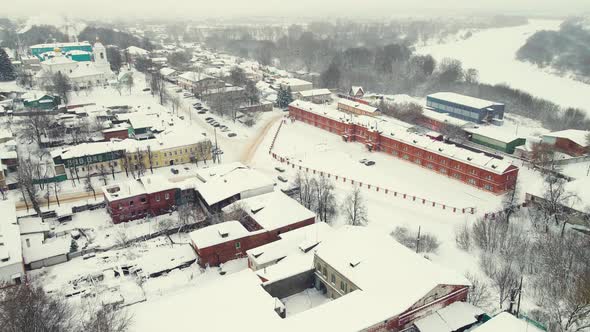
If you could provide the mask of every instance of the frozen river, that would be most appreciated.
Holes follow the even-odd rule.
[[[561,77],[547,72],[533,65],[516,59],[516,52],[526,41],[531,35],[540,30],[558,30],[561,20],[530,20],[527,25],[505,28],[498,28],[485,30],[475,33],[469,39],[419,47],[417,53],[431,54],[438,60],[447,57],[462,61],[464,68],[474,68],[479,71],[480,81],[493,84],[503,83],[530,93],[535,96],[544,98],[566,107],[577,107],[585,110],[590,116],[590,107],[587,102],[590,95],[590,85],[565,77]]]

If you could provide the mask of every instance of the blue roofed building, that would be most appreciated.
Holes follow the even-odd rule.
[[[93,52],[92,45],[86,41],[81,42],[61,43],[53,43],[39,44],[31,46],[30,47],[31,54],[36,57],[41,61],[47,60],[55,56],[55,50],[59,49],[61,53],[66,54],[69,52],[72,52],[71,58],[75,61],[90,61],[90,56]]]
[[[446,113],[453,117],[476,123],[486,123],[501,124],[504,116],[505,104],[485,100],[450,92],[439,92],[427,96],[427,106],[440,113]]]

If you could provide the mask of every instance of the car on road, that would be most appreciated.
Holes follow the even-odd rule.
[[[282,173],[285,172],[285,169],[281,167],[275,167],[275,171],[276,169],[277,171]]]
[[[176,168],[172,168],[170,169],[173,174],[179,174],[179,170],[175,169]]]
[[[369,161],[371,160],[367,161],[364,163],[366,166],[371,166],[375,165],[375,162],[373,161]]]
[[[199,112],[198,110],[198,114],[206,114],[207,112],[203,110],[200,110]]]
[[[212,117],[208,117],[204,119],[207,121],[213,120],[213,118]]]
[[[220,124],[219,123],[215,123],[213,126],[216,128],[220,127]]]
[[[233,133],[229,133],[228,136],[229,137],[234,137],[238,135],[236,134],[232,132]]]
[[[369,160],[365,158],[363,160],[362,158],[359,162],[362,164],[364,164]]]
[[[142,89],[142,91],[146,92],[150,91],[150,88],[146,88]]]
[[[289,181],[284,177],[281,175],[280,174],[277,178],[278,180],[285,183]]]

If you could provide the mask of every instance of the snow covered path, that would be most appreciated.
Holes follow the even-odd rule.
[[[480,75],[480,81],[493,84],[506,83],[512,87],[517,88],[567,107],[576,107],[584,109],[590,114],[590,108],[587,103],[587,98],[590,94],[590,85],[565,77],[561,77],[547,72],[529,63],[521,62],[516,59],[516,52],[526,41],[531,35],[540,30],[558,30],[561,20],[530,20],[528,25],[514,27],[490,29],[475,33],[469,39],[440,44],[418,47],[417,52],[423,54],[430,54],[438,60],[447,57],[461,60],[465,68],[474,68],[478,70]]]

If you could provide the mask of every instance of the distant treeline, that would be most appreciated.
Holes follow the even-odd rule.
[[[532,35],[522,47],[518,50],[517,55],[518,59],[536,64],[540,67],[550,67],[563,72],[571,72],[578,76],[581,80],[590,81],[590,19],[575,18],[564,21],[561,25],[559,31],[539,31]]]
[[[33,26],[28,30],[23,33],[18,34],[14,29],[7,28],[9,29],[0,30],[0,38],[2,47],[7,47],[12,49],[16,49],[19,42],[21,47],[25,47],[37,44],[53,42],[54,41],[67,41],[68,37],[54,26],[44,25],[40,25],[38,26]]]
[[[114,30],[113,28],[89,26],[80,32],[78,39],[93,42],[98,38],[104,45],[113,45],[118,46],[121,50],[131,46],[139,47],[150,51],[154,49],[153,44],[146,38],[139,37],[123,31]]]

